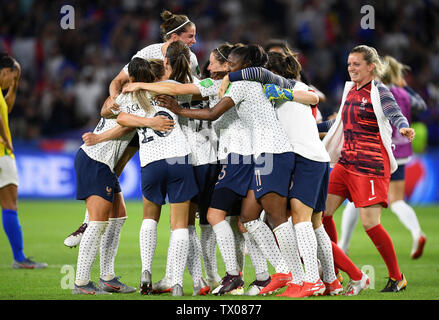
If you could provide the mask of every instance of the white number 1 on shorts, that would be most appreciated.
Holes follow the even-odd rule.
[[[374,181],[372,180],[370,180],[371,186],[371,191],[373,197],[375,194],[374,185]]]

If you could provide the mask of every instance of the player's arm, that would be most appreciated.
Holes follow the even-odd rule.
[[[109,95],[105,101],[102,106],[101,109],[101,117],[109,119],[114,118],[116,118],[120,110],[118,105],[114,102],[113,104],[113,101]]]
[[[122,112],[118,115],[117,120],[118,124],[125,127],[136,128],[141,127],[139,128],[148,127],[157,131],[169,131],[173,129],[174,125],[174,121],[165,116],[157,116],[150,118],[141,117],[131,114],[124,112]]]
[[[414,139],[415,133],[414,129],[409,127],[409,123],[406,117],[403,115],[399,106],[396,102],[392,93],[386,86],[382,84],[378,84],[377,86],[380,98],[381,105],[385,116],[399,131],[399,133],[411,141]]]
[[[195,109],[184,108],[178,104],[178,102],[173,98],[169,96],[164,95],[160,95],[155,98],[159,104],[159,105],[167,108],[174,113],[180,116],[188,118],[213,121],[217,119],[224,113],[235,105],[235,104],[231,98],[227,97],[222,98],[213,108]]]
[[[193,95],[193,99],[202,99],[200,90],[197,86],[192,83],[183,84],[166,82],[153,83],[136,82],[132,83],[128,83],[123,87],[122,92],[124,93],[136,91],[141,90],[146,90],[153,93],[160,95],[162,94],[175,96],[182,95]]]
[[[219,97],[223,97],[227,89],[230,82],[241,81],[247,80],[248,81],[254,81],[259,82],[262,84],[269,84],[267,83],[275,84],[279,86],[284,88],[293,89],[297,81],[293,79],[287,79],[270,71],[267,69],[260,67],[250,67],[252,68],[247,68],[230,73],[224,77],[219,91]]]
[[[11,150],[11,152],[13,152],[13,148],[12,143],[9,139],[7,135],[6,130],[3,123],[2,118],[0,113],[0,142],[4,144],[5,145],[7,149]]]
[[[110,94],[108,103],[110,107],[114,109],[114,110],[118,110],[118,106],[119,107],[115,101],[117,97],[122,91],[123,86],[127,83],[129,82],[129,77],[127,73],[126,73],[124,69],[122,69],[118,75],[111,81],[109,88],[109,94]]]
[[[308,90],[296,90],[279,87],[278,85],[270,84],[265,84],[264,87],[264,91],[267,98],[271,101],[276,100],[280,100],[295,101],[303,104],[310,105],[316,105],[319,101],[319,96],[312,91]]]
[[[103,142],[119,138],[133,131],[135,129],[134,128],[119,126],[121,125],[118,125],[106,131],[98,134],[96,134],[92,132],[87,132],[82,135],[82,138],[84,142],[87,146],[90,146]]]
[[[14,72],[16,73],[12,84],[8,89],[8,90],[4,98],[6,103],[8,107],[8,112],[9,114],[12,110],[15,103],[17,93],[18,89],[18,84],[20,79],[21,73],[21,67],[18,62],[14,59]]]
[[[220,96],[224,94],[229,82],[241,81],[245,80],[250,81],[255,81],[264,84],[264,88],[268,86],[269,90],[265,89],[266,95],[270,100],[284,99],[297,102],[308,105],[315,105],[319,103],[319,98],[317,94],[311,91],[299,90],[293,90],[297,82],[295,79],[287,79],[264,68],[260,67],[253,67],[230,73],[224,77],[220,89]],[[281,91],[288,94],[280,95]]]

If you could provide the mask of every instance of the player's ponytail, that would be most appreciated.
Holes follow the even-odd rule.
[[[382,82],[387,85],[400,85],[403,78],[406,71],[410,70],[410,67],[401,63],[397,60],[391,56],[386,55],[383,59],[384,62],[386,66],[384,73],[382,77]]]
[[[193,79],[192,76],[190,66],[190,51],[188,47],[185,43],[180,40],[172,42],[168,47],[166,54],[166,58],[168,58],[170,65],[172,69],[172,72],[169,78],[170,79],[177,81],[181,83],[191,83]]]
[[[301,68],[300,64],[297,59],[293,56],[287,56],[282,53],[278,52],[268,52],[268,60],[267,69],[285,78],[290,79],[298,79],[300,72]]]
[[[134,82],[148,82],[146,83],[154,82],[156,76],[153,71],[149,62],[146,60],[139,58],[133,58],[128,66],[128,70],[130,77],[133,77]],[[155,113],[155,109],[151,104],[149,99],[146,90],[139,90],[131,93],[132,99],[138,102],[147,115]]]

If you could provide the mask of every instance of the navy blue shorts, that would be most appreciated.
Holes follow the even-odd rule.
[[[296,154],[295,166],[289,193],[288,198],[296,198],[306,205],[314,209],[314,212],[324,211],[326,207],[326,200],[328,191],[329,175],[329,163],[325,162],[319,162],[308,159]]]
[[[226,161],[221,161],[219,165],[220,167],[217,181],[215,185],[215,190],[219,189],[224,188],[231,190],[241,197],[246,197],[250,186],[253,175],[254,166],[254,162],[251,155],[249,156],[244,156],[232,153],[228,155]]]
[[[390,180],[391,181],[398,181],[405,180],[405,165],[398,165],[398,167],[396,171],[391,175]]]
[[[259,199],[263,196],[268,193],[274,192],[284,197],[288,196],[292,173],[293,173],[295,162],[295,154],[292,152],[285,152],[287,153],[278,154],[262,153],[255,161],[254,172],[251,185],[251,188],[254,192],[256,199]]]
[[[193,167],[196,180],[199,192],[190,200],[198,205],[198,210],[200,222],[202,224],[208,224],[207,219],[207,211],[210,205],[212,195],[216,181],[217,181],[218,175],[219,166],[215,163],[216,164],[208,164],[196,166]]]
[[[121,190],[118,179],[115,173],[113,173],[107,165],[101,162],[92,159],[81,149],[79,149],[76,155],[74,164],[76,175],[76,199],[80,200],[84,200],[93,195],[99,196],[108,201],[113,202],[114,197],[114,193],[120,193]]]
[[[166,195],[168,195],[169,203],[180,203],[191,199],[198,193],[198,189],[195,178],[193,167],[189,162],[188,156],[161,160],[152,162],[141,168],[141,175],[142,195],[148,200],[157,204],[162,205],[166,203]]]

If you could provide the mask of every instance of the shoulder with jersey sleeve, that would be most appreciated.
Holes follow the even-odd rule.
[[[217,96],[219,88],[221,84],[221,80],[216,80],[209,78],[205,78],[205,79],[197,81],[198,80],[194,80],[194,85],[197,86],[200,91],[201,95],[201,96],[205,97],[212,96]]]
[[[136,53],[132,58],[137,57],[145,59],[161,59],[163,58],[163,54],[161,50],[164,44],[165,43],[155,43],[157,44],[152,44],[146,47],[145,47]]]
[[[165,43],[156,43],[145,47],[137,52],[132,58],[141,58],[146,60],[151,59],[165,59],[161,50],[164,44]],[[123,71],[124,70],[127,75],[128,73],[128,62],[124,67]]]
[[[260,83],[251,81],[238,81],[236,82],[230,83],[229,86],[226,91],[225,96],[229,97],[237,104],[246,98],[250,97],[259,91],[256,90],[261,90],[262,94],[263,92],[262,86]]]

